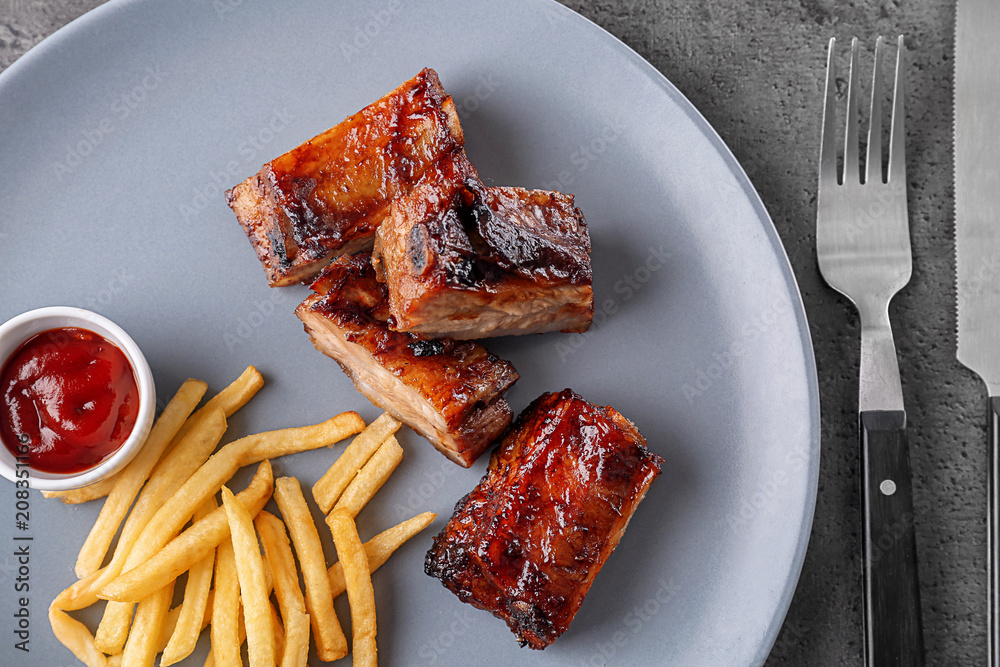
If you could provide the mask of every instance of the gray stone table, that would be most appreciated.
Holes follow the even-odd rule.
[[[829,38],[857,36],[869,52],[877,35],[905,34],[910,52],[907,126],[909,193],[914,263],[913,278],[891,306],[909,423],[914,484],[917,547],[922,579],[922,608],[929,665],[972,665],[985,663],[985,446],[984,391],[978,380],[955,361],[955,337],[951,101],[954,4],[952,0],[759,0],[605,0],[593,3],[571,0],[565,3],[613,33],[664,73],[695,105],[726,141],[760,193],[783,241],[801,289],[815,344],[823,412],[823,452],[815,521],[797,592],[767,665],[855,665],[862,661],[860,526],[855,418],[858,363],[859,322],[851,306],[824,284],[817,270],[814,247],[817,154],[826,43]],[[96,5],[100,0],[0,0],[0,70],[6,67],[44,37]]]

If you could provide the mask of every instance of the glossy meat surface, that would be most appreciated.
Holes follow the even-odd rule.
[[[424,69],[417,76],[327,131],[267,163],[255,174],[227,192],[227,199],[255,249],[272,286],[309,281],[336,256],[371,249],[375,231],[387,213],[391,201],[421,183],[459,181],[476,173],[464,152],[464,138],[452,98],[445,93],[434,69]]]
[[[610,407],[595,407],[568,389],[560,393],[544,394],[528,407],[492,455],[487,473],[476,488],[458,503],[454,514],[425,558],[425,572],[438,578],[461,599],[506,621],[520,642],[538,650],[546,647],[569,627],[596,575],[618,543],[633,512],[660,471],[662,459],[649,451],[634,425]]]
[[[421,339],[406,333],[390,331],[385,322],[388,312],[385,286],[376,280],[368,252],[340,258],[323,271],[312,287],[318,293],[307,298],[295,309],[318,350],[335,359],[365,396],[425,437],[446,456],[468,468],[482,452],[500,436],[511,422],[512,413],[502,395],[519,377],[512,364],[493,355],[477,343]]]
[[[508,187],[486,187],[471,179],[465,183],[447,182],[420,186],[391,204],[389,215],[377,232],[373,255],[379,277],[387,283],[394,326],[397,330],[463,339],[554,331],[579,332],[588,330],[593,314],[593,299],[589,233],[585,219],[568,194]]]

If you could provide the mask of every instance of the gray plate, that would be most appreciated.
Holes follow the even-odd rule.
[[[234,434],[315,422],[349,408],[372,420],[378,413],[329,359],[316,352],[292,312],[306,288],[271,289],[221,192],[256,171],[262,163],[333,125],[427,66],[434,66],[458,104],[471,158],[489,183],[573,191],[591,226],[597,309],[590,333],[498,339],[489,348],[514,362],[523,378],[508,397],[517,412],[541,392],[571,387],[594,402],[612,405],[635,422],[667,464],[568,632],[543,653],[520,649],[503,623],[461,602],[421,571],[423,554],[459,499],[485,471],[485,457],[471,470],[459,469],[410,432],[400,437],[407,454],[397,474],[358,519],[363,538],[427,508],[441,514],[433,527],[400,551],[375,577],[383,664],[614,664],[740,665],[764,662],[790,601],[806,548],[815,500],[819,455],[818,392],[807,325],[792,273],[772,223],[743,171],[706,121],[661,74],[613,37],[560,5],[543,0],[412,3],[215,1],[191,2],[111,2],[59,31],[0,75],[0,319],[43,305],[78,305],[96,310],[120,323],[147,353],[163,400],[190,374],[219,389],[253,362],[269,384],[231,424]],[[29,665],[70,664],[71,657],[54,639],[44,617],[48,601],[72,580],[75,555],[99,509],[98,503],[70,508],[32,494],[30,529],[15,530],[13,487],[3,486],[0,614],[7,628],[15,607],[13,537],[31,534]],[[324,450],[277,461],[276,468],[311,485],[336,456]],[[93,625],[99,616],[93,608],[80,616]],[[337,605],[346,623],[346,600]]]

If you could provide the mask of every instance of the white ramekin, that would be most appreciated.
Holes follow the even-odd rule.
[[[34,335],[50,329],[69,327],[77,327],[95,332],[116,345],[123,351],[133,370],[139,391],[139,408],[136,422],[128,438],[117,451],[95,466],[79,473],[61,474],[38,471],[29,468],[29,487],[49,491],[59,491],[87,486],[117,472],[133,458],[144,443],[154,421],[156,397],[154,382],[148,363],[139,348],[126,332],[109,319],[88,310],[72,307],[55,306],[37,309],[21,314],[0,325],[0,367],[4,364],[20,345]],[[6,446],[0,443],[0,475],[12,481],[16,480],[16,459]]]

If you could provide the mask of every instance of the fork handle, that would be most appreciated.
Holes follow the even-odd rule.
[[[859,414],[859,427],[863,472],[862,477],[865,634],[866,667],[919,667],[925,665],[917,571],[911,477],[905,426],[905,411],[866,411]]]
[[[989,666],[996,667],[1000,666],[1000,545],[998,541],[1000,537],[1000,396],[991,396],[988,403],[989,440],[989,466],[987,520],[989,615]]]

